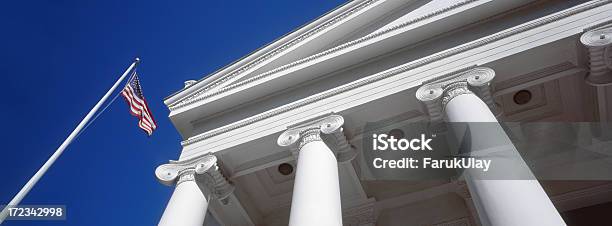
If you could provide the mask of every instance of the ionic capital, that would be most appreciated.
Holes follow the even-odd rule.
[[[300,133],[299,138],[298,150],[301,150],[303,146],[311,142],[318,141],[323,141],[320,134],[322,129],[318,128],[308,128]],[[341,126],[340,129],[341,131]]]
[[[195,171],[192,169],[188,169],[181,171],[178,176],[178,178],[176,181],[176,183],[177,185],[184,182],[189,181],[195,181]]]
[[[441,101],[442,107],[442,109],[445,109],[446,105],[454,98],[461,95],[466,94],[474,94],[473,92],[469,90],[468,85],[468,83],[464,81],[456,81],[458,82],[451,83],[444,87],[443,89],[443,93]]]
[[[213,155],[205,155],[200,157],[181,161],[171,161],[169,163],[158,166],[155,172],[157,179],[163,184],[170,186],[174,184],[178,185],[183,182],[190,181],[195,181],[200,189],[208,199],[209,194],[213,195],[224,203],[227,203],[227,199],[232,192],[234,188],[221,173],[217,164],[217,158]]]
[[[422,85],[416,92],[417,99],[424,103],[425,106],[432,122],[437,122],[442,121],[445,108],[447,104],[455,97],[466,94],[474,94],[480,97],[489,107],[495,113],[498,109],[493,100],[490,89],[490,83],[496,75],[492,69],[484,67],[478,67],[472,69],[451,73],[431,80],[425,81]]]
[[[308,143],[316,141],[324,141],[336,153],[338,161],[343,162],[349,161],[353,159],[356,153],[348,142],[343,132],[344,117],[334,114],[319,118],[295,125],[289,126],[287,130],[280,135],[277,140],[277,144],[282,147],[288,147],[292,149],[293,154],[297,157],[299,150]]]
[[[581,35],[580,40],[583,45],[586,46],[589,52],[589,74],[586,79],[586,82],[594,86],[604,86],[612,84],[612,75],[610,72],[612,68],[611,52],[612,40],[612,27],[606,27],[602,28],[598,28],[586,32]]]

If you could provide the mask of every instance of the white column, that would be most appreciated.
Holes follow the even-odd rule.
[[[547,225],[566,225],[537,180],[520,180],[474,179],[466,178],[466,182],[471,193],[480,218],[483,225],[507,226],[520,225],[528,226]],[[445,112],[449,122],[498,122],[484,102],[474,94],[464,94],[455,97],[447,103]],[[503,139],[510,145],[511,142],[500,125],[495,130],[491,130],[491,123],[484,126],[486,130],[481,133],[472,129],[471,143],[473,148],[486,147],[486,143],[492,141],[484,138]],[[530,170],[516,150],[512,148],[510,154],[515,156],[507,159],[515,167],[502,167],[506,169],[511,168],[519,174],[524,174]],[[477,177],[483,171],[477,170],[467,170],[467,176]],[[499,160],[497,164],[509,164]]]
[[[194,172],[193,170],[180,176],[180,178],[164,212],[158,225],[163,226],[172,226],[176,225],[187,226],[202,226],[203,224],[208,206],[208,201],[194,180]]]
[[[600,121],[599,128],[601,135],[601,139],[608,139],[612,137],[610,130],[609,122],[612,121],[609,110],[610,109],[609,98],[607,98],[607,94],[612,86],[612,59],[610,55],[612,46],[612,27],[604,27],[602,28],[598,28],[588,31],[581,35],[580,42],[588,49],[589,55],[589,71],[588,75],[585,79],[587,84],[593,86],[596,91],[598,113],[599,117],[596,121]]]
[[[333,115],[322,119],[287,130],[278,138],[278,144],[282,146],[288,146],[298,143],[297,149],[298,153],[297,171],[295,178],[291,208],[289,226],[310,226],[314,225],[323,226],[342,226],[342,212],[337,160],[336,155],[321,139],[321,133],[328,134],[332,133],[340,129],[344,119],[340,116]]]
[[[498,176],[507,176],[511,178],[535,178],[527,166],[490,109],[493,104],[488,87],[489,83],[494,77],[493,70],[486,68],[477,68],[434,81],[421,87],[417,92],[417,98],[426,104],[430,115],[445,119],[449,122],[457,122],[466,123],[464,128],[455,125],[451,125],[459,139],[469,150],[471,156],[482,156],[486,159],[492,159],[491,169],[498,172],[484,172],[479,169],[469,169],[464,172],[465,179],[482,225],[511,226],[566,225],[537,180],[533,179],[513,180],[478,179],[494,173]]]
[[[185,226],[202,226],[206,215],[209,202],[211,198],[215,198],[227,205],[229,196],[233,191],[233,186],[229,184],[225,177],[221,173],[217,165],[217,158],[213,155],[205,155],[200,157],[181,161],[170,161],[170,163],[161,165],[157,167],[155,173],[158,180],[163,184],[170,186],[176,184],[176,187],[158,225],[163,226],[172,226],[176,225]]]
[[[303,144],[299,151],[297,170],[294,185],[289,226],[309,225],[342,225],[342,216],[337,161],[334,154],[321,139],[319,135],[319,131],[313,130],[305,134],[302,142]]]

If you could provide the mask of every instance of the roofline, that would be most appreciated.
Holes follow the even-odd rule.
[[[308,61],[302,61],[309,58],[325,56],[327,53],[340,51],[346,47],[349,47],[360,43],[364,40],[368,40],[404,27],[436,16],[447,14],[451,11],[464,6],[472,4],[476,2],[490,2],[491,0],[465,0],[438,10],[434,11],[398,25],[381,31],[370,34],[355,40],[337,46],[315,54],[284,65],[258,75],[252,78],[224,87],[200,95],[207,97],[211,96],[215,96],[220,93],[223,93],[230,90],[230,88],[244,85],[252,80],[256,80],[267,74],[275,73],[274,70],[285,67],[297,62],[303,63]],[[175,101],[172,103],[166,103],[171,112],[189,105],[200,100],[192,100],[188,97],[185,97],[180,100]],[[197,91],[196,95],[204,92],[203,91]],[[524,0],[528,2],[532,0]],[[200,90],[203,87],[199,87]]]
[[[350,0],[340,5],[310,21],[302,25],[264,45],[256,49],[236,60],[220,68],[198,80],[192,85],[188,87],[184,87],[177,91],[164,98],[164,102],[191,87],[193,87],[207,80],[215,78],[221,76],[220,72],[230,67],[238,64],[248,58],[255,55],[265,49],[272,46],[274,44],[283,44],[279,42],[285,38],[293,34],[297,34],[301,30],[306,28],[307,26],[320,24],[324,22],[323,18],[328,16],[336,12],[336,13],[343,12],[340,9],[350,5],[352,2],[356,4],[361,1],[356,0],[352,1]],[[284,42],[290,41],[289,39]],[[246,61],[242,63],[247,63]]]

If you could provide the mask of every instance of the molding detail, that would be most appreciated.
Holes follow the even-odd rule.
[[[331,26],[345,18],[361,10],[375,2],[380,0],[368,0],[359,4],[345,12],[342,13],[317,26],[312,29],[280,46],[247,63],[243,66],[238,68],[215,80],[208,85],[199,89],[194,94],[182,98],[170,105],[170,109],[183,107],[183,104],[189,104],[191,100],[195,98],[199,95],[223,83],[228,80],[233,78],[252,68],[289,48],[302,41]]]
[[[447,12],[457,8],[480,0],[467,0],[433,12],[381,31],[338,46],[279,67],[255,76],[244,81],[227,86],[213,92],[205,94],[206,91],[213,87],[217,86],[225,81],[238,75],[252,67],[279,53],[283,50],[308,37],[345,17],[334,19],[330,22],[324,24],[323,28],[317,28],[313,31],[309,32],[306,37],[299,37],[297,41],[294,40],[283,46],[245,66],[234,71],[230,74],[218,79],[210,86],[202,88],[191,95],[183,98],[169,106],[169,110],[176,110],[208,98],[261,79],[296,66],[302,64],[309,62],[364,42],[413,24]],[[357,8],[350,11],[349,15],[379,0],[371,0],[363,3]]]
[[[350,83],[309,97],[266,112],[236,122],[189,138],[181,142],[181,145],[186,146],[229,131],[243,127],[274,116],[324,99],[339,94],[382,80],[419,67],[481,46],[521,33],[559,20],[576,14],[602,6],[612,2],[611,0],[603,0],[589,3],[588,3],[557,13],[519,25],[510,29],[467,43],[463,45],[428,56],[391,69]]]
[[[468,89],[468,83],[463,81],[459,81],[459,82],[452,83],[446,86],[443,90],[444,90],[441,102],[442,106],[442,109],[445,109],[446,105],[453,99],[458,96],[468,94],[473,94],[473,92]]]
[[[207,198],[208,198],[211,193],[223,203],[227,205],[228,198],[235,189],[221,173],[219,168],[217,165],[217,160],[216,156],[208,154],[200,157],[183,161],[170,161],[170,163],[164,164],[157,167],[155,173],[157,178],[162,184],[170,186],[174,184],[178,185],[183,182],[190,181],[195,181]]]
[[[588,31],[581,35],[580,40],[583,45],[587,47],[589,54],[589,74],[586,79],[587,83],[593,86],[605,86],[612,85],[612,75],[611,71],[612,67],[612,47],[612,27],[605,27]]]
[[[195,174],[194,170],[188,169],[189,170],[182,171],[178,178],[176,182],[176,186],[177,185],[183,182],[190,181],[195,181],[194,172]]]
[[[319,141],[323,141],[320,135],[321,130],[318,128],[313,128],[305,130],[301,135],[300,133],[300,138],[301,138],[298,146],[298,150],[300,150],[303,148],[302,147],[311,142]]]
[[[332,114],[327,116],[308,121],[304,123],[289,126],[287,130],[280,135],[277,140],[277,144],[282,147],[290,147],[294,156],[297,157],[298,151],[305,145],[310,142],[317,141],[327,141],[326,144],[334,151],[339,162],[346,162],[351,160],[355,157],[356,152],[350,145],[343,132],[344,117]],[[324,139],[321,136],[321,132],[325,135],[331,135]]]
[[[475,94],[481,98],[489,107],[494,112],[498,112],[498,108],[493,101],[489,87],[490,83],[495,77],[495,73],[492,69],[484,67],[477,67],[467,70],[462,70],[445,75],[423,82],[422,86],[416,91],[416,98],[422,102],[425,106],[432,122],[439,122],[443,120],[443,113],[447,103],[457,96],[467,94]]]
[[[191,86],[196,83],[198,82],[195,80],[188,80],[184,82],[184,87],[186,88]]]

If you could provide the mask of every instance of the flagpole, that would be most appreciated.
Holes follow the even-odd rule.
[[[19,204],[21,201],[45,173],[53,164],[56,160],[73,140],[81,131],[87,124],[94,115],[102,105],[131,71],[136,67],[139,62],[139,58],[135,58],[134,61],[114,84],[98,102],[89,112],[76,127],[54,153],[34,175],[23,187],[15,196],[5,208],[0,213],[0,224],[5,220],[8,215],[8,211],[9,207],[13,207]]]

